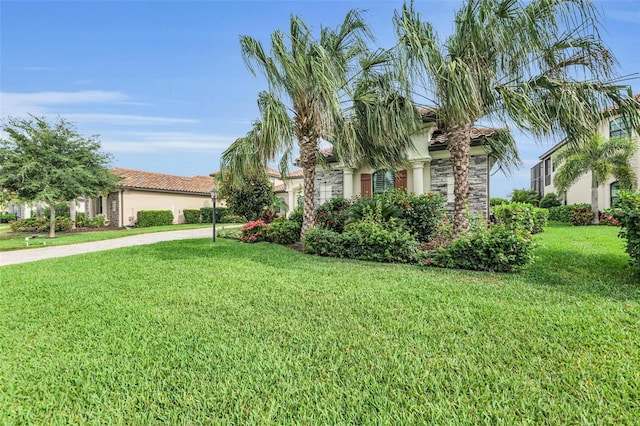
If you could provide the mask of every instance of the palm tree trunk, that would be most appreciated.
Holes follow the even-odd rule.
[[[303,213],[303,223],[301,232],[301,236],[314,227],[314,207],[315,185],[315,177],[317,161],[317,142],[308,138],[304,138],[299,141],[300,149],[300,164],[303,169],[303,196],[304,200]]]
[[[448,146],[451,156],[451,161],[453,166],[454,180],[454,216],[453,220],[454,226],[454,236],[469,228],[469,220],[466,211],[468,207],[469,187],[468,181],[470,157],[470,124],[454,126],[448,127],[447,132]]]
[[[598,183],[595,172],[592,171],[591,199],[591,206],[593,214],[593,219],[592,223],[595,225],[599,225],[599,220],[598,197]]]
[[[50,215],[49,234],[49,238],[55,238],[55,226],[56,222],[55,218],[56,218],[55,210],[55,206],[53,202],[50,202]]]

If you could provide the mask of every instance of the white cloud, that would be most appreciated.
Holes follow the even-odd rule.
[[[116,114],[84,113],[78,113],[76,114],[65,114],[65,118],[68,118],[71,122],[86,123],[107,123],[110,125],[162,125],[185,124],[194,124],[200,121],[195,119],[165,117]]]
[[[51,106],[87,104],[121,103],[128,100],[127,96],[120,92],[115,92],[95,90],[88,91],[66,92],[58,92],[54,91],[26,93],[0,92],[0,115],[5,116],[25,116],[28,114],[34,114],[39,115],[46,114]]]
[[[114,153],[158,153],[181,152],[218,153],[226,148],[233,142],[234,138],[220,135],[202,133],[180,132],[159,132],[137,133],[134,132],[127,135],[130,139],[126,141],[122,140],[121,136],[112,138],[108,135],[102,138],[102,147],[107,151]]]

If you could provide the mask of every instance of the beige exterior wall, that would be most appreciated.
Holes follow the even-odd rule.
[[[171,210],[174,216],[174,223],[185,223],[184,212],[185,209],[199,209],[203,207],[212,207],[212,201],[210,195],[184,194],[144,191],[125,189],[120,196],[121,203],[120,210],[120,217],[124,220],[121,222],[128,226],[134,226],[138,211],[147,210]],[[112,210],[113,206],[108,206],[109,210]],[[220,207],[220,203],[215,203]]]
[[[591,203],[591,174],[587,173],[580,178],[574,185],[570,187],[566,194],[566,204]],[[611,186],[616,180],[612,177],[604,184],[599,186],[598,191],[598,208],[601,210],[611,207]],[[638,144],[639,148],[631,162],[631,164],[638,178],[638,186],[640,189],[640,137],[632,130],[632,138]],[[544,162],[550,156],[552,165],[551,184],[544,186],[544,195],[552,192],[558,194],[558,192],[553,183],[556,172],[554,169],[553,159],[555,152],[540,159]],[[609,121],[617,117],[611,117],[610,119],[604,120],[597,126],[597,132],[609,138]],[[544,167],[543,169],[543,180],[544,178]]]

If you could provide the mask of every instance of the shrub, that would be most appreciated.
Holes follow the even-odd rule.
[[[631,257],[631,263],[640,269],[640,192],[633,194],[626,191],[620,191],[616,210],[614,214],[615,219],[619,221],[622,227],[619,233],[619,237],[626,239],[626,251]]]
[[[594,214],[590,205],[573,205],[572,212],[572,216],[571,223],[575,226],[585,226],[589,225],[593,222]]]
[[[510,202],[510,201],[504,198],[495,197],[491,197],[489,201],[490,207],[492,207]]]
[[[12,221],[16,221],[17,219],[17,214],[13,213],[2,213],[4,214],[0,214],[0,223],[8,223]]]
[[[406,198],[406,202],[402,205],[403,209],[403,216],[405,223],[411,234],[420,242],[428,242],[433,238],[439,223],[444,219],[446,211],[446,201],[443,195],[439,193],[429,193],[421,195],[410,195]]]
[[[255,243],[263,241],[266,241],[266,232],[269,226],[262,220],[257,220],[255,221],[251,221],[247,223],[241,228],[240,239],[241,241],[251,243]]]
[[[57,203],[53,206],[55,206],[55,210],[56,216],[66,217],[70,217],[70,203],[62,202],[64,203]],[[50,217],[50,212],[51,210],[49,206],[47,206],[42,209],[42,216],[46,217]]]
[[[302,207],[298,207],[292,211],[289,215],[289,219],[292,221],[296,222],[300,227],[301,229],[303,222],[304,214],[303,209]]]
[[[537,207],[539,205],[539,201],[540,197],[537,191],[533,189],[515,189],[511,195],[511,201],[517,203],[523,203],[530,204]]]
[[[403,213],[389,198],[379,197],[375,198],[362,198],[355,201],[355,202],[349,211],[349,218],[348,223],[358,222],[364,220],[378,222],[386,222],[391,220],[392,218],[399,219],[403,217]]]
[[[216,223],[229,223],[229,209],[225,207],[216,207]],[[200,219],[201,223],[212,223],[213,217],[212,219],[213,207],[203,207],[199,209],[200,215]],[[241,222],[245,222],[242,219]]]
[[[329,200],[315,209],[314,214],[315,222],[322,228],[332,230],[339,233],[343,232],[345,224],[349,218],[349,210],[353,205],[353,201],[340,197],[336,197]]]
[[[562,202],[558,196],[554,193],[548,193],[540,200],[539,205],[540,208],[545,208],[550,209],[548,208],[554,207],[561,206]]]
[[[173,214],[170,210],[143,210],[137,212],[137,218],[136,227],[151,227],[156,226],[171,225],[174,219]]]
[[[513,202],[496,206],[493,208],[493,212],[498,223],[502,224],[511,229],[515,229],[519,228],[527,232],[532,232],[534,227],[533,208],[532,204]]]
[[[266,234],[267,240],[278,244],[293,244],[300,240],[301,227],[297,222],[281,217],[279,217],[269,224]]]
[[[76,218],[76,223],[78,227],[93,228],[105,227],[106,220],[104,216],[102,215],[95,216],[94,218],[87,218],[85,213],[77,213]]]
[[[590,210],[591,208],[590,204],[582,203],[580,204],[576,204],[549,208],[549,220],[557,221],[567,223],[572,223],[575,209],[579,209],[586,208]]]
[[[241,216],[231,214],[227,214],[226,216],[225,214],[225,223],[245,223],[247,219]]]
[[[197,209],[184,209],[183,212],[185,219],[185,223],[189,224],[200,223],[201,223],[201,211]]]
[[[615,214],[617,213],[618,209],[613,208],[609,208],[599,213],[599,221],[600,225],[607,226],[621,226],[620,222],[615,218]]]
[[[513,272],[521,270],[533,260],[533,254],[534,244],[526,233],[521,230],[515,230],[503,224],[497,224],[484,229],[462,234],[455,239],[449,247],[441,247],[429,252],[425,252],[424,264],[449,268],[454,268],[500,272]]]
[[[548,209],[544,208],[537,208],[533,207],[533,228],[531,231],[532,234],[542,233],[547,226],[549,213]]]
[[[48,231],[50,224],[50,219],[45,217],[40,218],[25,218],[11,223],[10,227],[13,232],[27,232],[36,233]],[[72,228],[72,222],[70,218],[62,216],[56,217],[55,230],[58,231],[66,231]]]
[[[310,253],[324,256],[341,257],[380,262],[414,262],[419,252],[419,245],[412,235],[398,227],[389,230],[389,226],[379,222],[363,221],[349,224],[343,233],[338,233],[334,231],[319,228],[311,230],[304,235],[304,242],[305,250]]]

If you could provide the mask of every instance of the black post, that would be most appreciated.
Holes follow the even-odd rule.
[[[212,213],[213,231],[213,243],[217,242],[216,241],[216,197],[214,194],[213,199],[213,209]]]

